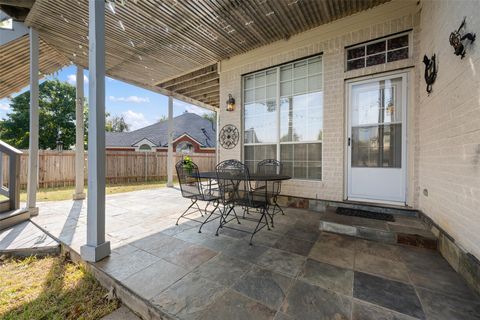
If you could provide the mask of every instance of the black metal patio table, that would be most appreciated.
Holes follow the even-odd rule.
[[[244,181],[248,178],[249,182],[266,182],[265,187],[260,188],[261,190],[256,191],[261,191],[258,195],[262,194],[266,197],[268,197],[268,192],[267,188],[268,182],[275,183],[279,183],[282,181],[291,179],[291,176],[280,174],[263,174],[253,173],[246,176],[244,175],[237,175],[229,173],[209,172],[200,172],[194,176],[201,179],[208,180],[211,188],[212,181],[219,179],[235,181],[236,180],[240,181]],[[261,230],[265,225],[258,229],[258,224],[257,227],[253,233],[250,239],[250,244],[252,244],[252,239],[254,234]],[[267,213],[271,220],[272,226],[273,228],[273,213],[269,213],[269,209],[267,205]],[[225,226],[227,228],[236,230],[244,232],[244,230]],[[252,220],[249,218],[245,217],[245,211],[242,219]],[[238,197],[239,197],[238,193],[239,189],[233,192]],[[221,219],[220,221],[220,228],[224,226]],[[234,206],[232,206],[229,212],[233,210],[234,212]],[[224,218],[224,223],[229,222]],[[235,213],[235,218],[238,219],[237,215]],[[235,220],[233,218],[228,221]],[[268,227],[268,223],[266,220],[266,224]],[[218,236],[218,228],[216,234]],[[248,214],[248,207],[247,212]]]
[[[287,180],[291,179],[291,176],[279,174],[260,174],[253,173],[249,174],[249,181],[280,181]],[[218,176],[216,172],[200,172],[197,177],[201,179],[205,179],[212,180],[219,178],[224,179],[237,180],[244,180],[245,176],[241,175],[237,177],[234,175],[226,175],[218,174]]]

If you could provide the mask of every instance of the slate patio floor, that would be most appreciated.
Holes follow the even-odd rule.
[[[254,246],[249,246],[247,234],[226,229],[217,237],[213,234],[218,222],[205,225],[202,233],[198,233],[198,224],[184,220],[176,227],[175,220],[190,202],[181,198],[179,190],[166,188],[107,196],[107,237],[113,247],[111,256],[97,263],[97,266],[174,319],[283,319],[348,319],[363,320],[388,319],[392,320],[423,319],[480,319],[480,298],[472,292],[463,280],[436,251],[378,243],[319,231],[319,212],[286,208],[286,216],[276,216],[275,228],[270,231],[263,229],[254,239]],[[86,201],[63,201],[39,204],[40,213],[33,221],[76,251],[85,243]],[[245,220],[240,227],[251,228],[251,224]]]

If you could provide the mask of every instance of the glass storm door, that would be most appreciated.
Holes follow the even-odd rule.
[[[405,183],[406,169],[406,128],[405,124],[406,116],[406,84],[407,78],[406,74],[396,75],[356,82],[347,83],[348,97],[348,183],[347,195],[349,200],[355,200],[405,203],[406,187]]]

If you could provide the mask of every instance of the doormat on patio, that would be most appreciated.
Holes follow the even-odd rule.
[[[336,208],[336,213],[342,215],[352,216],[370,219],[389,221],[394,222],[395,220],[393,215],[384,213],[381,213],[369,211],[355,209],[340,207]]]

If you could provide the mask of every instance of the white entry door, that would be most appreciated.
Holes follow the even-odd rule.
[[[407,75],[402,73],[394,75],[361,81],[347,83],[348,102],[348,139],[347,143],[348,153],[348,190],[347,195],[349,200],[355,200],[375,202],[382,202],[405,203],[406,191],[406,129]]]

